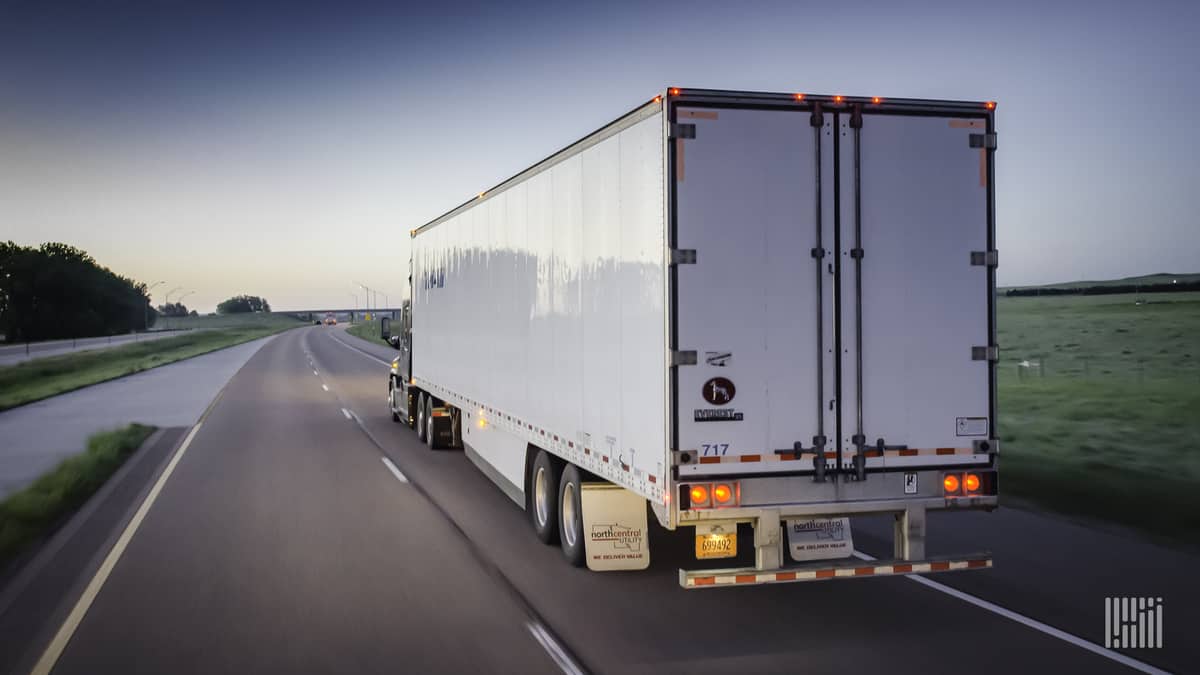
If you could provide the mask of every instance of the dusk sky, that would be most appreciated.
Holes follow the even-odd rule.
[[[998,101],[997,210],[1002,286],[1164,272],[1200,272],[1200,222],[1196,215],[1200,146],[1193,119],[1200,105],[1200,3],[1192,2],[843,2],[467,3],[229,3],[180,0],[61,2],[50,0],[0,0],[0,238],[28,244],[59,240],[83,248],[113,270],[148,283],[161,280],[154,301],[175,286],[196,290],[186,303],[204,312],[237,292],[264,295],[278,309],[352,305],[355,280],[399,297],[405,275],[409,231],[672,86]]]

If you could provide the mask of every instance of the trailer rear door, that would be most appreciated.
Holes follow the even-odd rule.
[[[869,449],[867,467],[898,467],[960,464],[987,461],[987,452],[977,452],[975,441],[986,441],[991,435],[991,337],[991,293],[989,281],[989,184],[987,151],[980,146],[987,131],[985,118],[864,114],[858,130],[849,115],[839,115],[838,157],[841,187],[839,253],[841,392],[841,443],[846,463],[861,444]]]
[[[979,444],[992,435],[991,296],[988,156],[983,148],[986,120],[927,111],[904,113],[893,110],[852,116],[850,106],[816,115],[806,109],[709,107],[685,102],[676,107],[672,129],[675,221],[675,359],[676,449],[696,451],[696,461],[679,465],[683,475],[810,472],[818,449],[828,469],[853,470],[861,447],[866,471],[987,462],[990,456]]]
[[[682,353],[694,352],[696,364],[676,367],[677,448],[697,451],[699,461],[680,469],[685,473],[717,473],[797,470],[802,463],[774,451],[813,446],[823,435],[831,446],[836,440],[833,368],[833,203],[830,182],[819,177],[832,175],[832,115],[819,116],[817,128],[809,111],[797,109],[749,109],[682,107],[675,109],[676,133],[673,167],[676,208],[676,247],[684,252],[695,251],[695,262],[676,265],[676,344]]]

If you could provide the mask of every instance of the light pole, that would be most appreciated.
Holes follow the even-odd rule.
[[[160,280],[148,286],[146,290],[147,300],[147,304],[144,311],[144,315],[145,313],[143,332],[147,332],[149,327],[148,320],[150,305],[152,302],[151,292],[153,288],[165,282]]]
[[[183,289],[183,286],[178,286],[173,289],[167,292],[165,302],[168,306],[170,303],[170,296],[176,292]]]
[[[370,310],[371,306],[371,294],[372,290],[368,287],[360,282],[353,282],[357,285],[364,290],[367,309]],[[376,303],[375,303],[377,308],[377,301]]]
[[[358,298],[357,294],[353,293],[348,294],[353,298],[354,302],[354,310],[351,314],[351,323],[353,323],[354,311],[357,311],[358,305]]]

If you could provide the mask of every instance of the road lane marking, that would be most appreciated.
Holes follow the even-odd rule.
[[[345,408],[342,408],[341,410],[345,417],[349,420],[353,420],[354,418],[351,412]]]
[[[569,675],[583,675],[584,671],[576,664],[543,625],[537,622],[527,622],[527,627],[530,632],[564,674]]]
[[[390,366],[391,362],[387,360],[377,357],[365,351],[347,343],[331,335],[330,336],[331,340],[338,344],[359,354],[382,364]]]
[[[405,475],[400,471],[390,459],[386,457],[382,457],[382,462],[400,482],[405,483],[409,482]]]
[[[329,390],[328,386],[324,384],[322,384],[322,387],[324,391],[328,392]]]
[[[314,369],[313,372],[314,376],[318,376],[319,375],[317,370]]]
[[[906,578],[933,590],[940,592],[1026,626],[1047,635],[1061,640],[1138,671],[1154,675],[1170,675],[1166,671],[1106,648],[1067,632],[938,582],[921,576],[911,575]],[[854,557],[864,560],[873,561],[878,559],[864,553],[855,550]]]
[[[48,675],[53,668],[134,535],[200,428],[202,423],[197,423],[189,433],[132,518],[54,637],[31,672],[34,675]]]

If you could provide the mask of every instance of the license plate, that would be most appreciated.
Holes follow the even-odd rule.
[[[737,533],[711,533],[696,536],[696,559],[710,559],[735,557],[737,553]]]

